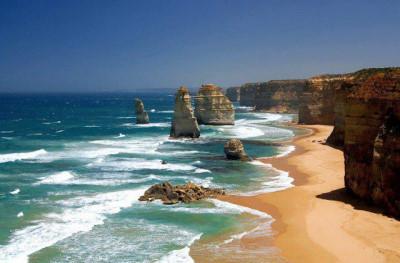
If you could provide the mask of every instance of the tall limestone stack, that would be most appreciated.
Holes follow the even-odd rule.
[[[384,207],[391,215],[400,216],[400,68],[393,68],[378,72],[371,71],[365,81],[354,83],[350,90],[345,103],[344,149],[345,163],[345,185],[347,189],[356,195],[364,199],[369,200]]]
[[[199,124],[218,125],[234,125],[234,109],[231,101],[223,94],[222,89],[217,86],[213,84],[205,84],[200,88],[196,97],[195,98],[195,115]]]
[[[197,120],[194,116],[191,103],[191,99],[189,94],[189,90],[185,87],[181,86],[178,90],[176,94],[175,101],[174,113],[173,118],[170,135],[172,137],[186,137],[197,138],[200,136],[200,132]]]
[[[350,76],[346,75],[332,74],[334,75],[322,75],[310,78],[304,90],[299,97],[299,123],[304,124],[316,124],[333,125],[335,117],[334,109],[335,105],[335,90],[338,89],[342,82]]]
[[[239,102],[240,100],[240,87],[230,87],[229,89],[228,87],[225,94],[231,102]]]
[[[255,101],[255,111],[263,111],[285,113],[297,113],[299,108],[299,96],[303,91],[307,84],[307,80],[273,80],[266,82],[258,83],[256,90]]]
[[[140,99],[136,98],[135,101],[136,119],[136,123],[139,124],[145,124],[149,123],[149,119],[148,114],[144,109],[144,105],[142,101]]]

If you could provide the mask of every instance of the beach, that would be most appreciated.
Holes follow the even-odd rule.
[[[323,144],[332,130],[333,126],[315,125],[297,125],[297,127],[311,130],[310,134],[295,138],[291,144],[295,145],[296,150],[286,156],[273,158],[260,158],[262,162],[267,163],[280,170],[288,171],[290,176],[295,179],[295,187],[272,193],[266,193],[254,196],[223,196],[219,199],[268,213],[273,216],[275,220],[272,226],[276,234],[273,243],[279,249],[282,256],[289,262],[400,262],[400,221],[384,215],[380,210],[358,200],[346,192],[344,188],[344,159],[342,151]],[[243,245],[254,240],[242,238]]]

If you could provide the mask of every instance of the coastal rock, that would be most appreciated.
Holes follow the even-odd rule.
[[[185,137],[198,138],[200,135],[200,130],[198,125],[197,120],[194,116],[191,103],[191,99],[189,94],[189,90],[185,87],[181,86],[178,90],[176,94],[174,112],[170,135],[172,137]]]
[[[227,159],[232,160],[236,160],[249,161],[250,159],[247,155],[244,149],[244,147],[242,143],[239,139],[229,139],[224,146],[224,151]]]
[[[299,96],[303,91],[307,84],[307,80],[271,80],[271,81],[254,84],[256,86],[255,103],[255,111],[263,111],[283,113],[297,113],[299,109]]]
[[[241,106],[254,107],[255,105],[255,96],[259,83],[248,83],[241,86],[240,85],[240,90],[239,94],[240,98],[240,104]]]
[[[149,123],[149,119],[148,114],[144,109],[144,105],[142,101],[140,99],[136,98],[135,101],[136,119],[136,123],[139,124],[145,124]]]
[[[139,198],[140,201],[148,201],[161,200],[165,204],[175,204],[179,202],[188,203],[206,198],[210,198],[225,194],[224,189],[215,189],[203,187],[190,182],[183,185],[178,185],[174,186],[168,182],[157,184],[152,186],[147,190],[145,191],[144,195]]]
[[[239,102],[240,100],[240,87],[231,87],[226,89],[226,93],[225,94],[231,102]]]
[[[202,86],[199,90],[197,95],[195,98],[195,115],[199,124],[218,125],[234,125],[234,109],[231,101],[223,94],[222,89],[215,85],[211,84],[202,85]]]
[[[344,140],[345,172],[345,185],[348,190],[361,198],[372,201],[382,206],[392,215],[400,216],[400,134],[399,130],[400,122],[400,68],[391,68],[378,71],[374,69],[364,72],[366,81],[355,81],[351,87],[345,103]]]

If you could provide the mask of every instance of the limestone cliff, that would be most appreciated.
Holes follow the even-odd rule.
[[[349,84],[344,109],[344,145],[345,167],[345,185],[348,190],[360,197],[381,205],[391,214],[400,216],[400,109],[400,67],[378,71],[374,70],[362,72],[363,76],[354,77],[353,84]],[[363,81],[358,81],[359,77]]]
[[[225,94],[231,102],[239,102],[240,100],[240,87],[229,87],[231,88],[227,88]]]
[[[211,84],[202,85],[202,86],[199,90],[197,95],[195,98],[195,115],[199,124],[218,125],[234,125],[234,109],[231,101],[223,94],[222,89],[215,85]]]
[[[144,109],[144,105],[142,101],[140,99],[136,98],[135,101],[136,120],[136,123],[139,124],[145,124],[149,123],[149,118],[148,114]]]
[[[191,103],[191,99],[189,94],[189,90],[185,87],[180,87],[176,93],[175,102],[174,112],[170,135],[172,137],[186,137],[197,138],[200,136],[200,132],[197,120],[194,116]]]
[[[299,108],[299,96],[303,91],[308,83],[307,80],[271,80],[271,81],[259,83],[256,88],[255,101],[255,110],[260,111],[264,111],[286,113],[297,113]]]
[[[241,106],[245,106],[254,107],[255,105],[255,96],[257,88],[257,86],[260,84],[258,83],[249,83],[242,85],[240,88],[240,104]]]

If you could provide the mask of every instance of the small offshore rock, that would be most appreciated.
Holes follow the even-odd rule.
[[[149,122],[149,118],[148,114],[144,109],[144,105],[142,101],[140,99],[136,98],[135,101],[136,119],[136,123],[139,124],[148,124]]]
[[[187,203],[207,198],[215,197],[220,195],[224,195],[225,193],[223,189],[216,189],[203,187],[190,182],[183,185],[178,185],[174,186],[168,182],[163,182],[163,183],[152,185],[139,199],[139,201],[147,201],[151,202],[155,200],[161,200],[164,204],[168,205],[175,204],[180,202]]]
[[[232,160],[238,160],[247,161],[251,160],[246,153],[244,149],[244,147],[242,143],[239,139],[229,139],[224,146],[224,151],[227,159]]]

